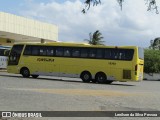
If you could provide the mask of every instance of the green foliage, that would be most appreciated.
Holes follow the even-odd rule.
[[[101,4],[101,0],[85,0],[84,4],[85,2],[85,8],[82,9],[82,13],[84,13],[85,15],[87,9],[88,11],[91,5],[92,3],[94,7],[95,6],[98,6],[96,5]]]
[[[150,44],[149,48],[151,49],[158,50],[159,49],[160,51],[160,37],[156,38],[155,39],[150,41],[151,46]]]
[[[100,34],[99,30],[95,31],[92,35],[92,33],[89,33],[89,39],[85,39],[86,42],[87,40],[89,44],[96,45],[103,45],[104,41],[102,41],[103,38],[101,32]]]
[[[94,7],[95,6],[98,6],[96,5],[101,4],[101,0],[85,0],[84,4],[85,2],[85,8],[83,8],[82,13],[84,13],[85,15],[87,9],[88,11],[91,5],[92,3]],[[150,11],[155,10],[157,15],[158,14],[159,14],[158,8],[156,4],[156,0],[143,0],[145,1],[148,8],[147,11]],[[121,8],[122,11],[122,5],[125,0],[117,0],[118,3]],[[138,4],[137,2],[136,4]]]
[[[144,72],[149,73],[159,73],[160,71],[160,51],[158,50],[156,50],[146,49],[144,53]]]

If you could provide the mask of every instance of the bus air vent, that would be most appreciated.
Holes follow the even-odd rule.
[[[131,70],[123,70],[123,79],[131,79]]]

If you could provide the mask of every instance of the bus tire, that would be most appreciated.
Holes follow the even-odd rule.
[[[88,83],[91,81],[91,77],[92,77],[90,73],[91,72],[85,71],[83,73],[82,71],[80,78],[81,78],[83,82]]]
[[[96,77],[95,77],[98,83],[103,83],[110,84],[114,81],[107,80],[107,77],[105,73],[101,72],[100,72],[96,74]]]
[[[36,78],[40,75],[30,75],[34,78]]]
[[[28,68],[22,68],[21,71],[22,76],[25,78],[31,77],[30,76],[30,72]]]
[[[104,74],[106,73],[100,72],[96,74],[95,79],[96,79],[98,83],[106,83],[107,79],[107,76]]]

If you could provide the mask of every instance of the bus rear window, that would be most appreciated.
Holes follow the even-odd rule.
[[[144,49],[139,47],[138,49],[138,53],[139,59],[144,59]]]

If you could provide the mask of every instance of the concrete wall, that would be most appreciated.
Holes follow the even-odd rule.
[[[151,80],[160,80],[160,73],[158,74],[154,73],[152,76],[152,74],[148,74],[144,73],[144,79]]]
[[[0,45],[7,45],[8,46],[9,45],[10,46],[14,44],[15,40],[3,38],[0,38]]]
[[[30,19],[29,19],[22,17],[7,13],[1,12],[0,13],[0,31],[2,31],[10,33],[14,33],[18,35],[22,35],[29,36],[33,37],[38,38],[49,40],[57,41],[58,39],[58,27],[56,25],[45,23],[38,21]]]

